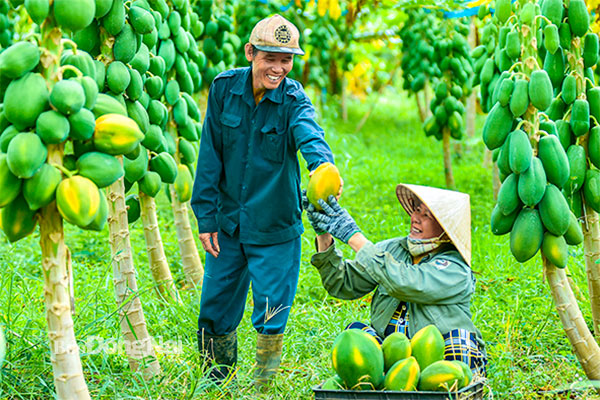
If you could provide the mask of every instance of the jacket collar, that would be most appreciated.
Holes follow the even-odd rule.
[[[233,95],[241,95],[248,104],[255,105],[252,90],[252,80],[251,67],[246,67],[242,74],[241,73],[236,83],[232,87],[230,91]],[[270,100],[271,102],[281,104],[282,102],[284,88],[287,78],[286,77],[276,89],[266,91],[264,97]]]

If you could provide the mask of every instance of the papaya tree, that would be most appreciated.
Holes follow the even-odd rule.
[[[592,236],[598,233],[596,208],[598,173],[592,161],[592,153],[600,151],[600,144],[594,145],[593,133],[597,126],[590,128],[590,116],[597,93],[588,65],[598,58],[598,37],[589,36],[589,15],[583,0],[546,0],[541,7],[533,1],[519,1],[513,14],[510,0],[496,2],[496,17],[508,31],[505,50],[513,62],[502,73],[497,83],[500,92],[487,117],[482,132],[484,142],[490,150],[498,149],[498,166],[502,183],[491,219],[492,232],[498,235],[510,233],[510,249],[517,261],[525,262],[541,251],[544,273],[566,334],[588,378],[596,380],[600,377],[600,349],[586,324],[564,270],[568,260],[568,245],[584,244],[592,304],[597,300],[597,265],[590,266],[598,256],[597,249],[587,247],[598,239]],[[595,48],[587,57],[584,42]],[[578,212],[583,221],[580,226],[577,216]],[[595,117],[591,121],[597,125]]]

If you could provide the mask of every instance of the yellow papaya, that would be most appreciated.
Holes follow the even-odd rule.
[[[89,179],[83,176],[75,175],[62,181],[58,186],[56,193],[56,197],[57,207],[62,217],[68,222],[78,226],[84,228],[91,224],[100,208],[100,195],[98,187]]]
[[[341,186],[341,177],[337,168],[334,164],[327,162],[320,165],[313,173],[309,181],[307,191],[307,196],[310,203],[314,205],[317,210],[321,210],[322,209],[318,203],[319,198],[325,200],[326,202],[329,195],[337,195]]]
[[[118,114],[111,113],[103,115],[97,118],[93,138],[95,148],[105,153],[113,155],[120,155],[129,153],[135,149],[144,136],[137,124],[134,120],[128,117]]]

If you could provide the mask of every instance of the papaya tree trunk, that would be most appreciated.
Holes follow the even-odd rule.
[[[188,287],[201,287],[204,273],[202,264],[190,224],[187,204],[179,201],[173,185],[169,185],[172,209],[173,209],[177,237],[182,259],[182,266]]]
[[[179,297],[172,278],[167,262],[158,225],[156,214],[156,206],[154,198],[147,195],[140,191],[139,194],[141,213],[149,262],[152,275],[157,285],[157,291],[160,298],[166,302],[173,301],[179,301]]]
[[[542,255],[544,269],[544,273],[548,282],[555,305],[565,332],[582,367],[589,380],[596,380],[600,379],[600,348],[596,342],[589,329],[578,306],[575,298],[567,279],[565,271],[554,266]]]
[[[582,227],[584,235],[584,251],[586,270],[588,281],[589,294],[592,313],[594,334],[597,338],[600,333],[600,265],[596,263],[600,258],[600,224],[598,214],[585,203],[585,219],[582,223]]]
[[[130,367],[134,371],[141,370],[146,380],[160,374],[161,368],[156,356],[152,343],[152,339],[148,331],[142,306],[138,293],[135,268],[133,262],[124,193],[124,183],[122,178],[109,187],[107,198],[109,206],[108,222],[109,226],[109,240],[111,248],[115,297],[119,312],[119,320],[122,334],[126,344],[125,349]]]
[[[444,168],[446,183],[446,187],[450,189],[455,189],[455,183],[452,170],[451,158],[450,137],[450,131],[448,127],[444,127],[443,132],[443,146],[444,164]]]
[[[425,123],[424,122],[426,118],[426,110],[427,104],[423,105],[422,102],[420,94],[422,92],[423,98],[424,96],[424,91],[423,91],[415,93],[415,95],[416,101],[419,114],[419,116],[421,123]]]
[[[79,352],[79,348],[75,338],[71,308],[70,282],[73,277],[68,274],[67,264],[68,250],[64,241],[63,221],[54,201],[42,209],[40,221],[40,240],[44,281],[45,305],[51,356],[56,394],[59,399],[91,399],[84,377]],[[57,145],[48,145],[48,162],[62,164],[62,147]]]
[[[493,196],[494,200],[497,200],[499,191],[501,186],[501,183],[499,173],[499,169],[496,163],[493,163],[492,168],[492,176],[493,192]]]
[[[425,120],[432,113],[430,109],[431,95],[430,90],[429,79],[427,79],[424,86],[423,90],[424,98],[424,108]]]

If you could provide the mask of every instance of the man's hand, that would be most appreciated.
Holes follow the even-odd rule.
[[[212,232],[210,233],[200,233],[199,236],[203,249],[214,257],[217,258],[219,254],[220,250],[218,239],[218,232]]]
[[[323,212],[313,214],[317,227],[329,233],[345,243],[348,243],[349,239],[356,233],[360,231],[356,223],[346,210],[341,207],[334,196],[330,195],[327,203],[321,199],[318,200]]]

